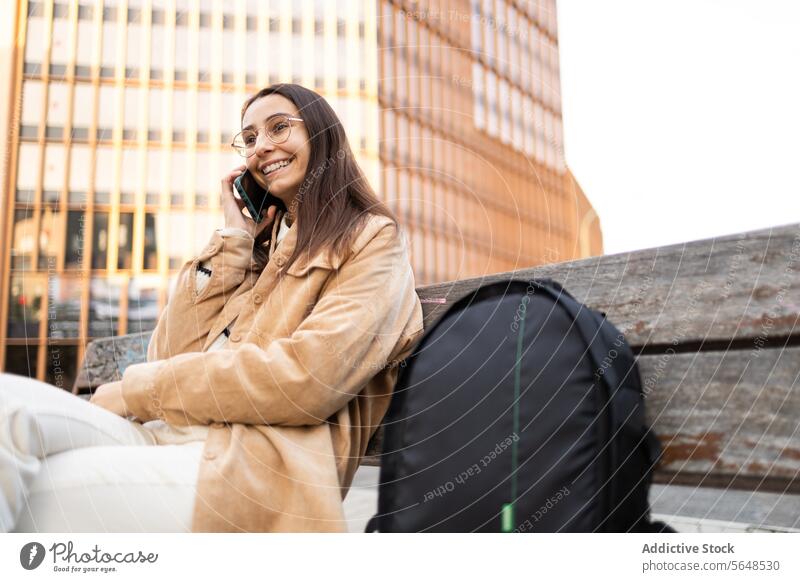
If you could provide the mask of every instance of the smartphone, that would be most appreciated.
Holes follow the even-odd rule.
[[[251,216],[256,223],[260,223],[263,219],[269,206],[274,205],[280,210],[286,210],[282,200],[271,194],[256,182],[249,170],[247,170],[234,180],[234,188],[245,204]]]

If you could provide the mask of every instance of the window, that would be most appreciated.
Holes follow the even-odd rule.
[[[161,287],[160,276],[137,276],[129,281],[128,292],[127,333],[139,333],[153,330],[156,325],[159,313],[158,304],[158,298]]]
[[[90,338],[107,337],[118,335],[118,321],[120,313],[120,302],[123,291],[122,281],[116,278],[94,277],[90,281],[89,325],[88,334]]]
[[[48,346],[45,365],[45,381],[50,384],[59,388],[70,389],[77,375],[78,359],[78,346],[72,345],[56,345],[54,346]]]
[[[46,277],[26,273],[12,275],[10,286],[8,320],[8,337],[36,339],[39,334],[40,321],[43,314],[44,298],[46,290]]]
[[[67,214],[67,225],[66,242],[65,269],[79,269],[82,267],[83,255],[83,249],[86,247],[85,242],[86,237],[85,224],[85,214],[81,211],[69,210]]]
[[[81,307],[82,287],[82,278],[76,277],[52,276],[48,285],[49,296],[48,315],[48,337],[53,339],[79,338],[79,327]]]
[[[31,270],[33,266],[33,256],[35,249],[35,238],[33,220],[33,209],[29,207],[15,209],[14,214],[14,227],[11,254],[11,269]]]
[[[38,81],[25,81],[23,85],[22,108],[22,119],[21,121],[23,128],[29,128],[26,132],[22,132],[24,137],[31,137],[35,139],[41,117],[44,86],[42,82]]]
[[[95,181],[95,189],[99,192],[103,192],[107,193],[111,191],[113,187],[114,169],[114,161],[113,152],[111,148],[105,146],[97,147],[96,154]]]
[[[40,66],[44,59],[45,43],[45,30],[46,30],[44,18],[41,14],[28,17],[28,28],[26,37],[25,56],[25,61]]]
[[[45,149],[45,161],[43,185],[45,190],[52,190],[59,191],[62,187],[65,174],[65,152],[63,144],[46,144]]]
[[[98,128],[104,130],[108,130],[108,136],[104,139],[111,139],[111,131],[114,125],[116,102],[116,91],[114,87],[109,85],[100,85],[99,92],[97,112],[98,116]]]
[[[162,79],[163,73],[161,67],[165,65],[166,55],[166,40],[165,29],[163,25],[163,21],[156,21],[157,14],[161,14],[163,18],[163,12],[154,9],[152,14],[153,18],[153,24],[151,30],[151,78],[156,79]]]
[[[85,130],[88,137],[88,129],[91,125],[93,115],[95,109],[92,105],[94,100],[94,90],[92,85],[84,83],[76,83],[74,87],[73,126],[73,130]]]
[[[108,212],[95,212],[93,218],[92,241],[92,259],[91,263],[93,269],[106,269],[107,263],[108,241]]]
[[[124,212],[119,214],[118,249],[117,269],[132,269],[133,235],[133,213],[128,212]]]
[[[147,270],[154,270],[158,269],[157,256],[157,242],[156,215],[151,213],[145,213],[144,238],[144,259],[143,268]]]
[[[8,345],[6,351],[5,372],[35,379],[37,372],[38,345]]]
[[[122,204],[134,204],[134,193],[138,188],[140,177],[144,174],[143,170],[139,165],[139,160],[138,151],[133,149],[123,149],[121,159],[120,178],[121,200]]]
[[[124,92],[123,127],[126,133],[125,139],[135,139],[138,121],[139,101],[139,89],[132,87],[125,87]]]
[[[66,125],[67,118],[68,92],[68,87],[65,83],[59,82],[51,82],[49,86],[47,118],[47,126],[62,128]]]
[[[91,151],[89,147],[85,145],[73,144],[70,153],[70,166],[69,189],[75,191],[87,191],[89,188],[89,182],[91,167]]]
[[[105,21],[103,25],[101,61],[101,66],[112,74],[116,65],[116,45],[118,38],[118,31],[116,22]],[[109,10],[107,7],[105,10]]]

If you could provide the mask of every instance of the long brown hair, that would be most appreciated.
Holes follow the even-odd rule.
[[[262,89],[244,102],[241,115],[242,121],[246,111],[253,102],[268,95],[277,94],[287,98],[296,106],[309,134],[310,154],[305,177],[293,202],[292,214],[297,224],[297,236],[295,248],[279,273],[283,275],[302,253],[309,259],[325,250],[343,259],[371,213],[386,216],[394,222],[396,237],[399,232],[398,220],[392,212],[376,195],[356,161],[341,123],[334,110],[322,96],[300,85],[278,83]],[[256,240],[253,253],[258,270],[264,269],[269,254],[264,243],[270,240],[272,228],[266,228]]]

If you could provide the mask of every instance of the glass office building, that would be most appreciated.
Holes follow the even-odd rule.
[[[214,229],[222,225],[218,189],[222,175],[241,161],[228,145],[239,127],[241,103],[259,88],[275,82],[297,82],[324,94],[341,117],[353,148],[370,181],[407,227],[419,285],[602,253],[602,240],[596,215],[564,164],[554,0],[534,2],[466,0],[426,3],[343,0],[23,0],[17,3],[0,65],[7,92],[0,98],[7,139],[3,152],[0,259],[0,368],[69,388],[90,339],[153,329],[178,268],[204,246]]]

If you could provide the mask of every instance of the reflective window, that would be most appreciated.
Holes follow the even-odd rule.
[[[199,28],[199,37],[198,41],[199,45],[198,62],[198,82],[210,82],[211,77],[213,58],[213,35],[211,29],[206,27]]]
[[[78,23],[77,52],[76,57],[76,64],[79,70],[86,70],[92,65],[92,56],[94,37],[94,25],[92,21],[87,19],[80,19]]]
[[[79,269],[82,267],[83,253],[85,246],[85,239],[86,235],[85,228],[85,215],[83,211],[70,210],[67,214],[66,248],[65,257],[65,268],[70,269]]]
[[[107,269],[108,242],[108,212],[95,212],[93,217],[92,240],[92,269]]]
[[[190,48],[188,31],[187,26],[177,25],[175,29],[175,79],[185,79],[188,64],[188,57]]]
[[[118,38],[116,22],[106,20],[103,24],[101,62],[101,66],[104,70],[103,73],[104,77],[109,75],[113,76],[116,63],[116,45]]]
[[[117,107],[116,100],[116,91],[113,85],[100,85],[99,90],[99,102],[97,110],[98,118],[98,124],[99,128],[109,130],[109,135],[104,139],[111,139],[110,130],[114,129],[115,111]]]
[[[22,124],[27,126],[38,127],[41,119],[43,102],[44,86],[42,82],[37,80],[28,80],[23,83],[22,110]]]
[[[62,128],[66,125],[67,118],[68,92],[68,87],[66,83],[58,82],[51,82],[49,85],[47,119],[47,126]]]
[[[49,293],[48,318],[48,338],[55,339],[74,338],[79,337],[79,324],[80,320],[82,287],[83,279],[78,277],[51,276],[48,287]]]
[[[4,368],[4,372],[31,378],[35,378],[37,373],[38,346],[34,345],[9,345],[6,349],[6,358]]]
[[[87,191],[89,188],[91,165],[91,150],[87,145],[73,144],[70,153],[70,168],[69,189],[73,191]]]
[[[25,61],[29,63],[35,63],[40,67],[44,59],[45,44],[46,34],[45,35],[46,28],[44,19],[41,12],[35,16],[28,16],[28,28],[26,36],[25,57]]]
[[[89,323],[88,334],[90,338],[106,337],[118,335],[118,324],[120,313],[120,303],[123,291],[123,279],[116,277],[93,277],[90,281]]]
[[[63,244],[63,222],[60,215],[48,206],[42,209],[39,225],[39,234],[38,238],[39,250],[38,266],[40,270],[54,270],[56,267],[57,257]]]
[[[145,186],[148,192],[160,192],[163,186],[162,179],[164,168],[164,157],[167,155],[159,149],[152,148],[147,150],[147,169],[145,173]]]
[[[191,232],[191,219],[188,213],[177,211],[172,211],[167,218],[169,225],[167,239],[167,246],[166,250],[169,255],[169,269],[179,268],[182,264],[184,260],[194,255],[194,249],[191,248],[192,241],[186,235],[187,232]]]
[[[185,151],[173,150],[171,156],[172,156],[169,168],[169,171],[171,175],[171,189],[173,193],[181,193],[185,191],[186,187],[187,165],[187,154]]]
[[[105,192],[106,194],[110,192],[113,186],[114,166],[114,158],[112,149],[110,147],[102,146],[96,149],[95,186],[96,191],[99,193]]]
[[[36,180],[39,174],[40,149],[38,145],[26,143],[20,143],[18,153],[17,189],[22,190],[28,190],[33,191],[36,187]]]
[[[121,190],[131,194],[131,203],[133,203],[132,194],[137,188],[141,176],[143,172],[139,165],[139,160],[138,151],[133,149],[122,149],[121,166],[121,177],[120,184]]]
[[[45,364],[45,381],[49,384],[58,388],[71,390],[78,372],[78,346],[72,345],[58,345],[54,346],[48,346]]]
[[[124,90],[124,101],[123,128],[128,131],[124,139],[135,139],[138,122],[139,102],[139,88],[127,87]]]
[[[35,236],[33,220],[33,211],[32,207],[26,207],[24,208],[17,208],[14,213],[14,229],[11,253],[11,269],[17,269],[28,270],[33,268],[33,254],[35,250]]]
[[[133,237],[133,213],[124,212],[119,214],[118,247],[117,269],[132,269]]]
[[[40,321],[43,315],[44,299],[46,288],[46,277],[34,275],[27,273],[12,274],[10,286],[8,320],[8,337],[23,338],[38,338]]]
[[[45,149],[45,158],[43,182],[43,186],[45,190],[56,191],[60,191],[63,185],[63,181],[65,176],[65,146],[61,144],[46,144]]]
[[[138,64],[143,59],[141,54],[143,34],[141,25],[137,23],[128,23],[126,30],[126,40],[127,44],[126,51],[126,76],[131,77],[138,76]],[[153,60],[158,62],[158,56]]]
[[[149,213],[145,213],[144,236],[143,268],[147,270],[154,270],[158,269],[157,254],[157,240],[156,215]]]
[[[94,89],[91,84],[83,83],[76,83],[74,87],[75,92],[74,96],[73,117],[73,131],[79,129],[83,129],[87,130],[91,126],[94,110],[92,106],[94,98]]]
[[[132,277],[129,284],[128,292],[127,330],[128,334],[150,331],[155,328],[159,316],[158,297],[162,286],[160,276],[156,275]]]
[[[70,33],[69,21],[62,18],[56,18],[53,23],[52,45],[50,59],[51,67],[55,66],[55,70],[59,71],[63,71],[68,61],[68,57],[71,51],[72,36]]]

